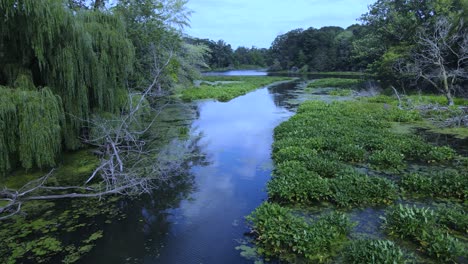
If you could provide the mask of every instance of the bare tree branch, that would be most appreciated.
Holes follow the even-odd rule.
[[[165,180],[168,176],[163,174],[168,172],[154,162],[154,150],[148,148],[143,137],[153,125],[160,112],[151,111],[152,118],[143,122],[144,112],[152,110],[147,98],[163,95],[161,77],[173,58],[173,50],[169,47],[164,55],[157,53],[155,48],[151,47],[153,59],[153,78],[147,87],[139,92],[129,92],[127,109],[121,114],[110,119],[105,119],[97,116],[87,120],[81,120],[91,128],[90,138],[81,138],[84,143],[94,147],[100,155],[100,164],[81,186],[49,186],[48,181],[53,174],[53,170],[41,178],[29,182],[18,190],[4,189],[0,191],[0,200],[7,204],[0,207],[0,220],[9,218],[21,212],[23,203],[34,200],[48,200],[70,198],[100,197],[112,194],[137,195],[150,192],[155,189],[154,180]]]

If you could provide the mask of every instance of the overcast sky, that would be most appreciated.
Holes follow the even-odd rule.
[[[293,29],[300,28],[306,29],[310,27],[319,28],[325,26],[339,26],[344,28],[359,22],[355,20],[362,14],[366,13],[368,6],[377,0],[189,0],[188,7],[194,12],[191,17],[191,28],[186,29],[186,34],[196,37],[217,40],[222,39],[236,49],[238,46],[268,48],[277,35],[285,33]]]

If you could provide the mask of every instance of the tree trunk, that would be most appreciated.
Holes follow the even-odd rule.
[[[446,97],[448,101],[448,105],[450,106],[454,105],[454,102],[451,93],[451,88],[448,83],[448,79],[446,71],[444,65],[441,64],[442,75],[442,79],[444,91]]]
[[[103,1],[105,0],[95,0],[94,5],[93,9],[94,8],[96,10],[100,8],[103,4]]]

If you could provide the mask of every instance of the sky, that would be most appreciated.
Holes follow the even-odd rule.
[[[310,27],[319,28],[325,26],[339,26],[345,28],[353,24],[358,23],[357,18],[368,11],[368,6],[377,0],[189,0],[187,7],[193,11],[190,20],[191,27],[185,29],[185,33],[191,36],[206,39],[217,40],[221,39],[230,44],[234,49],[240,46],[248,47],[269,48],[276,36],[298,28],[306,29]]]

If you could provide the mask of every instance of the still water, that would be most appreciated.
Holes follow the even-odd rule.
[[[208,100],[196,102],[197,118],[191,123],[190,134],[194,137],[199,137],[196,143],[199,152],[205,155],[203,164],[199,165],[195,163],[190,167],[189,172],[192,182],[181,188],[180,199],[173,199],[174,194],[157,193],[149,199],[132,204],[126,219],[114,224],[105,231],[105,236],[89,256],[82,263],[253,263],[240,256],[240,252],[235,249],[244,238],[249,229],[243,218],[250,213],[267,198],[265,188],[271,174],[272,165],[271,156],[271,145],[273,141],[273,129],[291,116],[293,112],[284,107],[285,93],[295,88],[295,83],[284,83],[274,87],[265,87],[225,103]]]

